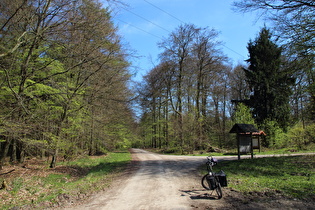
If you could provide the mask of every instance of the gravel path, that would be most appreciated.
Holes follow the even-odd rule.
[[[207,191],[203,189],[200,183],[202,177],[197,170],[200,165],[206,163],[206,157],[202,156],[184,156],[162,155],[139,149],[132,149],[133,163],[132,167],[134,172],[126,173],[119,179],[116,178],[111,188],[93,197],[86,204],[66,209],[76,209],[81,210],[85,209],[110,210],[139,210],[194,209],[251,209],[255,206],[255,209],[266,209],[266,204],[273,205],[268,203],[249,203],[241,197],[239,197],[239,193],[223,188],[223,198],[219,200],[215,196],[216,194],[211,195],[211,191]],[[216,157],[219,161],[226,160],[235,160],[238,156],[226,156],[222,157]],[[281,200],[273,206],[277,208],[277,206],[282,207],[286,200]],[[242,158],[248,158],[251,156],[242,156]],[[257,155],[256,157],[265,157]]]

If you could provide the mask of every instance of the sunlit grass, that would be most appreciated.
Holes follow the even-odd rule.
[[[256,149],[254,151],[254,155],[277,155],[286,154],[305,153],[314,153],[315,149],[315,145],[313,144],[311,144],[303,150],[299,150],[295,148],[289,148],[275,149],[271,149],[262,147],[260,152],[258,149]],[[198,151],[194,151],[194,153],[192,154],[188,154],[186,155],[193,156],[237,156],[238,154],[237,149],[231,149],[224,151],[220,152],[216,152]],[[250,153],[247,154],[250,155]]]
[[[229,188],[245,193],[255,192],[270,193],[280,193],[286,196],[298,198],[313,198],[315,194],[315,155],[307,155],[309,156],[281,157],[258,158],[252,159],[244,159],[236,161],[228,161],[220,163],[214,170],[224,170],[227,175]]]
[[[39,203],[40,202],[56,202],[56,198],[60,195],[64,194],[76,197],[81,194],[89,194],[96,191],[106,189],[111,184],[113,177],[120,173],[131,160],[131,156],[129,152],[118,152],[114,153],[110,153],[106,156],[92,157],[87,157],[76,161],[59,163],[64,167],[62,171],[50,171],[51,169],[45,169],[45,175],[41,176],[23,176],[15,178],[9,183],[11,189],[7,191],[1,191],[1,196],[3,200],[0,209],[10,209],[14,207]],[[68,167],[75,169],[76,174],[68,173]]]

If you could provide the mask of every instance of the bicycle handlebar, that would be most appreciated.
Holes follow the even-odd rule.
[[[217,159],[212,157],[213,156],[208,156],[207,159],[207,164],[211,164],[211,166],[213,166],[217,164],[218,163]]]

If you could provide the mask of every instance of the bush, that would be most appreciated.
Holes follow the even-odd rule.
[[[304,129],[302,124],[300,123],[298,123],[290,129],[289,130],[287,134],[287,135],[289,146],[294,147],[300,150],[303,149],[303,145],[306,145],[306,134],[305,129]]]
[[[277,123],[276,121],[266,120],[265,120],[262,126],[261,126],[267,135],[266,136],[264,142],[262,142],[263,146],[269,148],[269,147],[274,148],[282,148],[287,146],[287,140],[286,135],[284,132]]]
[[[286,135],[287,140],[287,144],[286,144],[283,146],[292,147],[300,150],[308,148],[307,147],[307,146],[313,143],[315,143],[315,124],[305,125],[307,126],[303,125],[300,121],[300,123],[298,123],[289,129]]]
[[[315,143],[315,123],[311,124],[307,126],[306,125],[305,132],[305,136],[308,140],[309,143]]]

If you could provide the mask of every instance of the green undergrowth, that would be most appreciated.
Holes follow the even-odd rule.
[[[247,194],[253,194],[253,193],[266,195],[279,194],[289,197],[301,199],[315,199],[315,155],[307,155],[305,156],[292,156],[272,157],[264,158],[246,159],[234,161],[227,161],[219,163],[214,169],[216,171],[222,170],[227,174],[228,186],[233,189]]]
[[[10,188],[6,190],[0,190],[0,195],[2,202],[0,209],[9,209],[16,207],[31,206],[31,208],[41,208],[39,203],[45,203],[51,205],[60,201],[60,197],[65,198],[77,199],[81,197],[107,188],[111,183],[114,177],[125,169],[126,165],[130,162],[131,156],[129,152],[114,152],[107,155],[88,157],[74,161],[60,163],[55,169],[43,168],[45,169],[28,170],[27,174],[14,177],[6,180]]]

